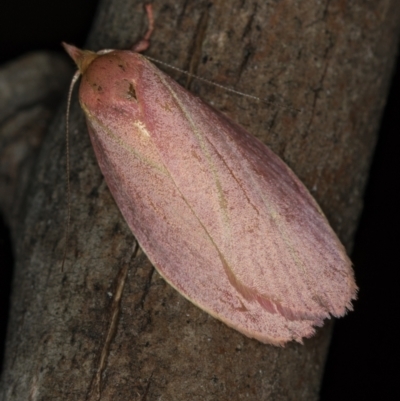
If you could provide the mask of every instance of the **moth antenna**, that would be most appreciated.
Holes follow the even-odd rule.
[[[69,124],[70,110],[72,94],[74,87],[81,74],[79,70],[74,74],[71,82],[68,93],[67,105],[66,116],[66,173],[67,195],[67,213],[65,235],[65,243],[63,256],[61,268],[61,272],[63,272],[68,248],[68,244],[70,228],[71,212],[71,205],[70,182],[70,154],[69,131]]]
[[[275,102],[266,98],[265,99],[236,90],[230,87],[225,86],[217,83],[184,70],[172,65],[159,60],[147,55],[143,55],[148,59],[153,62],[184,74],[187,76],[192,77],[200,81],[204,82],[208,84],[224,90],[228,92],[248,98],[256,101],[263,102],[274,106]],[[290,111],[293,111],[301,114],[302,110],[290,107],[283,104],[284,100],[279,99],[281,106]]]

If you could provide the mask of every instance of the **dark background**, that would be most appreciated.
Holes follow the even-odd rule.
[[[382,121],[378,142],[365,195],[365,205],[357,233],[352,257],[355,267],[357,283],[360,288],[359,299],[355,304],[355,311],[336,323],[321,393],[321,401],[400,400],[399,372],[399,312],[398,305],[400,261],[395,257],[395,246],[399,247],[400,168],[399,136],[400,132],[400,63],[398,59],[388,101]],[[0,4],[0,64],[29,51],[43,49],[62,51],[60,45],[62,40],[82,46],[89,31],[98,0],[70,0],[66,2],[50,0],[12,0]],[[12,262],[11,245],[8,232],[0,216],[0,358],[2,362],[12,273]]]

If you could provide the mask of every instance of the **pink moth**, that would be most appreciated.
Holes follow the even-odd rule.
[[[357,290],[350,261],[345,250],[310,193],[285,163],[266,146],[240,126],[187,91],[137,52],[147,48],[152,29],[151,7],[147,7],[151,25],[144,39],[132,51],[108,50],[95,53],[64,44],[66,50],[78,65],[81,76],[79,99],[85,115],[92,144],[101,170],[120,210],[142,248],[163,278],[185,297],[202,309],[245,335],[266,343],[282,345],[291,340],[301,341],[315,332],[314,326],[321,326],[330,315],[338,317],[352,309],[351,300],[355,299]]]

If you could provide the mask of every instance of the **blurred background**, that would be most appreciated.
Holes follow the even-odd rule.
[[[400,262],[395,255],[395,247],[400,247],[400,221],[398,209],[400,202],[400,58],[394,70],[391,89],[381,125],[378,142],[364,199],[365,205],[356,236],[352,258],[355,268],[357,283],[360,288],[359,299],[355,304],[355,312],[336,322],[321,393],[321,401],[394,400],[400,400],[399,371],[399,331],[398,326],[400,284],[399,280]],[[46,49],[62,53],[60,44],[63,40],[81,47],[89,31],[98,0],[60,2],[52,0],[14,0],[0,3],[0,65],[29,51]],[[8,230],[0,215],[0,364],[3,358],[12,274],[13,258]]]

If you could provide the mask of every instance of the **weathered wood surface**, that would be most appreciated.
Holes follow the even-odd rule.
[[[242,400],[317,400],[331,329],[329,323],[303,344],[290,344],[284,348],[268,346],[244,337],[193,306],[163,281],[141,251],[133,257],[134,239],[117,209],[100,173],[86,131],[83,115],[74,96],[71,119],[71,163],[72,227],[65,271],[59,272],[63,253],[66,205],[65,172],[64,101],[51,125],[34,108],[49,106],[54,96],[52,91],[42,98],[37,87],[22,85],[21,90],[8,97],[0,95],[1,122],[0,131],[0,204],[12,231],[16,266],[5,364],[0,393],[2,400]],[[338,2],[296,1],[160,1],[153,1],[156,23],[152,45],[147,54],[216,82],[271,101],[261,103],[223,91],[172,71],[167,71],[182,84],[233,118],[266,143],[288,163],[312,192],[349,251],[362,205],[362,195],[394,61],[399,33],[400,3],[396,0]],[[142,2],[131,0],[102,0],[87,48],[129,48],[146,28]],[[33,63],[7,73],[0,71],[0,89],[20,81],[20,73],[34,67]],[[69,69],[55,61],[54,75],[63,83],[69,76]],[[19,132],[28,133],[29,127],[39,131],[35,146],[28,146],[30,135],[18,136]],[[27,110],[32,112],[28,129],[23,120]],[[116,317],[117,326],[110,337],[111,321]],[[40,122],[51,126],[46,136]],[[18,151],[21,142],[25,147],[24,158]],[[117,300],[118,289],[123,291],[121,301]],[[36,149],[43,136],[43,142],[38,155]],[[28,105],[22,101],[30,96],[32,100]],[[14,119],[19,125],[9,128]]]

